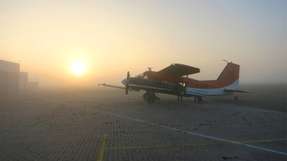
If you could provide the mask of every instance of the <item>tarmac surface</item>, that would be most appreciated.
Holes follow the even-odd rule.
[[[0,104],[0,161],[7,161],[191,161],[230,161],[287,161],[287,113],[283,112],[250,107],[221,102],[207,101],[201,104],[194,104],[192,99],[184,100],[183,104],[178,104],[175,98],[170,97],[164,98],[159,102],[151,105],[144,103],[139,95],[135,94],[125,96],[121,93],[116,93],[112,90],[104,93],[98,92],[77,93],[71,92],[39,94]]]

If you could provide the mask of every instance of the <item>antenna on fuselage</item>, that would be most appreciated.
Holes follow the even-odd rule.
[[[229,63],[231,62],[225,59],[223,59],[221,60],[227,63]]]

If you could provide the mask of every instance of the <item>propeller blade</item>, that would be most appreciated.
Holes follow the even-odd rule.
[[[127,75],[127,80],[129,80],[130,76],[130,72],[128,70]]]
[[[130,72],[127,72],[126,84],[125,93],[127,96],[128,94],[128,92],[129,88],[128,90],[129,86]]]

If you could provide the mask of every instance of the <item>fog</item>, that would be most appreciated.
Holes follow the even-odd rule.
[[[31,1],[12,0],[8,1],[0,1],[0,59],[21,63],[21,70],[29,72],[31,79],[40,82],[41,87],[86,86],[95,86],[99,83],[104,82],[119,84],[128,70],[133,75],[143,72],[149,67],[157,71],[173,63],[181,63],[191,65],[201,69],[201,73],[194,75],[195,79],[216,79],[225,65],[224,59],[237,63],[241,65],[240,81],[245,84],[286,83],[287,57],[287,1],[262,1],[256,0],[251,2],[242,0],[234,1],[224,0],[190,1],[162,0],[154,1],[150,0],[144,1],[63,1]],[[75,76],[70,70],[71,63],[76,60],[82,60],[87,68],[85,74],[80,77]]]

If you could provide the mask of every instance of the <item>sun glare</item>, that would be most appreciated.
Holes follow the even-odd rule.
[[[75,61],[71,64],[70,69],[72,74],[79,77],[84,75],[87,71],[87,69],[86,64],[82,61]]]

